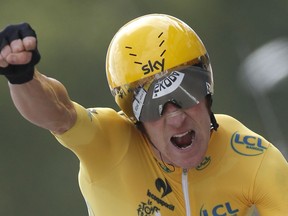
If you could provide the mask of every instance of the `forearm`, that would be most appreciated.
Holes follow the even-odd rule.
[[[15,25],[10,25],[0,32],[0,75],[4,75],[8,79],[11,96],[16,107],[22,115],[25,118],[36,125],[52,131],[59,134],[64,132],[71,128],[76,120],[76,112],[65,88],[61,83],[54,79],[46,77],[38,72],[34,67],[39,63],[41,56],[37,47],[37,39],[36,34],[29,24],[25,23]]]
[[[72,103],[64,86],[58,81],[54,79],[45,76],[36,71],[35,70],[34,78],[30,81],[21,85],[17,85],[9,84],[10,91],[12,99],[16,107],[22,116],[34,124],[41,127],[52,131],[56,133],[60,134],[66,131],[71,128],[76,120],[76,114]]]

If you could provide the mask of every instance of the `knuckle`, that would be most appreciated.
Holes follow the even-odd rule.
[[[1,51],[1,56],[4,58],[8,57],[6,56],[9,55],[11,53],[11,49],[10,46],[6,45]]]
[[[24,50],[24,47],[21,39],[17,39],[13,41],[12,41],[10,45],[12,50],[12,52],[20,52]]]
[[[26,36],[23,40],[23,45],[26,51],[27,50],[32,50],[36,49],[37,45],[37,39],[35,37],[29,36],[27,38]]]
[[[20,23],[22,24],[10,25],[5,28],[5,29],[0,32],[0,49],[2,49],[5,45],[10,44],[16,40],[21,39],[23,39],[27,37],[35,37],[36,39],[36,34],[35,32],[28,23]]]

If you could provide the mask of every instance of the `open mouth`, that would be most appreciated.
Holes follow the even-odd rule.
[[[184,133],[180,134],[179,134],[172,136],[170,140],[173,145],[180,149],[185,149],[191,146],[193,143],[195,136],[195,131],[191,130]]]

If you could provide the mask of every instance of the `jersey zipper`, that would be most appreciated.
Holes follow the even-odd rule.
[[[188,171],[187,169],[183,169],[182,176],[182,188],[184,196],[185,205],[186,211],[186,216],[191,216],[190,203],[189,195],[188,184]]]

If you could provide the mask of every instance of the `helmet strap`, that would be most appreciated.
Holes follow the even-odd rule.
[[[149,141],[153,148],[155,148],[157,150],[161,160],[161,162],[155,157],[154,157],[158,164],[166,173],[170,173],[175,171],[175,166],[173,164],[167,163],[163,160],[163,157],[161,152],[154,144],[151,140],[142,123],[142,122],[137,121],[136,126],[140,131],[146,135],[146,137]]]
[[[211,110],[210,113],[211,125],[211,129],[215,130],[216,132],[219,126],[219,124],[218,124],[214,114]]]
[[[218,124],[214,114],[212,111],[212,105],[213,101],[212,96],[213,95],[209,94],[206,96],[207,106],[208,110],[210,114],[211,127],[211,131],[212,129],[216,131],[217,131],[217,130],[219,126],[219,124]]]

